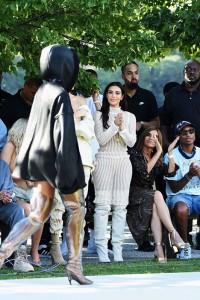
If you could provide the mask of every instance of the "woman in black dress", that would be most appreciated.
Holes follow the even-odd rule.
[[[162,245],[162,223],[169,233],[170,241],[178,248],[185,248],[185,244],[173,226],[170,216],[168,208],[161,193],[153,188],[156,172],[160,169],[162,169],[162,137],[160,132],[155,126],[144,130],[144,131],[141,135],[136,148],[131,151],[130,159],[131,159],[133,173],[130,187],[129,202],[127,209],[127,223],[132,234],[138,245],[142,244],[150,227],[152,231],[155,242],[155,255],[160,263],[166,261]]]

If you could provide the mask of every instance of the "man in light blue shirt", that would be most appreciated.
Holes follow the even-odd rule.
[[[172,165],[174,162],[174,172],[165,177],[166,181],[167,204],[174,215],[177,229],[184,242],[188,243],[188,216],[195,214],[200,215],[200,148],[194,145],[195,139],[195,130],[194,125],[186,121],[182,121],[176,125],[176,133],[179,138],[179,146],[172,150],[170,154],[166,154],[164,158],[164,162],[167,166],[170,160]]]

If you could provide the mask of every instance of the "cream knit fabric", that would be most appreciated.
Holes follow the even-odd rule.
[[[93,173],[93,177],[95,189],[95,203],[106,205],[104,204],[115,205],[124,205],[128,204],[128,198],[130,182],[132,174],[132,169],[127,150],[127,146],[132,147],[136,141],[136,120],[134,115],[119,108],[110,108],[108,125],[111,126],[107,129],[103,128],[101,112],[97,112],[95,119],[95,133],[100,146],[100,148],[96,156],[95,169]],[[114,122],[114,117],[120,112],[123,112],[124,128],[121,132]]]

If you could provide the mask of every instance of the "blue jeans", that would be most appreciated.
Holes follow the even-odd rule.
[[[180,194],[172,195],[167,197],[167,204],[170,210],[174,209],[174,206],[178,203],[180,202],[185,203],[188,208],[189,212],[189,215],[196,214],[200,214],[200,196],[198,195],[192,195],[181,193]]]
[[[10,227],[10,229],[12,229],[16,223],[17,223],[24,218],[24,213],[23,208],[20,207],[17,203],[13,202],[7,204],[3,204],[1,200],[0,203],[0,221],[1,221]]]

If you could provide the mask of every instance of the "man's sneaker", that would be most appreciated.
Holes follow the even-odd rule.
[[[184,260],[191,259],[192,255],[191,254],[191,248],[190,244],[187,245],[189,246],[185,248],[180,250],[179,255],[178,253],[178,258],[182,260]]]
[[[32,265],[29,262],[27,258],[26,247],[25,245],[21,245],[18,249],[16,255],[16,257],[14,263],[13,269],[16,271],[21,272],[29,272],[34,271],[34,269]]]

